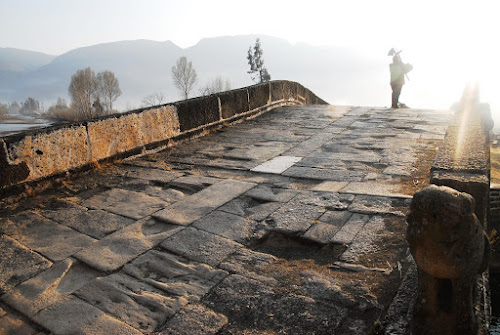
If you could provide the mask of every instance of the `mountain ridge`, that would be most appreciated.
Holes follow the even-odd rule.
[[[266,35],[236,35],[214,37],[201,39],[197,44],[186,48],[181,48],[171,41],[129,40],[104,43],[74,49],[54,58],[49,62],[38,67],[16,72],[12,71],[0,71],[0,102],[13,101],[23,101],[30,96],[45,103],[47,107],[59,97],[68,98],[67,90],[72,75],[79,69],[90,66],[95,73],[107,70],[114,72],[118,79],[123,93],[115,105],[122,109],[137,108],[145,96],[159,92],[165,93],[168,101],[175,101],[181,98],[171,82],[171,69],[179,57],[186,56],[198,73],[199,81],[198,89],[190,95],[197,95],[201,86],[218,76],[230,81],[232,89],[253,84],[248,74],[248,65],[246,57],[248,48],[254,45],[256,38],[261,39],[265,64],[273,79],[285,79],[299,82],[313,91],[327,101],[355,102],[359,104],[386,102],[378,97],[381,93],[381,83],[386,90],[386,59],[357,53],[345,48],[323,46],[319,47],[300,43],[293,44],[284,39]],[[360,97],[358,87],[374,87],[366,92],[366,98]]]

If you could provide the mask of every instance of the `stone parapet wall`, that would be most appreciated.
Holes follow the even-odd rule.
[[[438,151],[431,169],[431,184],[447,186],[472,195],[476,204],[475,214],[486,229],[487,225],[488,205],[490,183],[490,140],[492,125],[491,116],[488,105],[479,103],[478,89],[470,88],[464,92],[461,103],[457,108],[454,118],[448,128],[444,139]]]
[[[490,140],[493,123],[488,105],[479,103],[479,93],[477,87],[469,86],[465,90],[460,103],[456,108],[456,112],[452,121],[447,129],[444,139],[440,146],[431,169],[431,184],[450,187],[461,192],[465,192],[473,197],[475,203],[474,212],[482,225],[486,237],[489,227],[490,165]],[[471,310],[465,309],[470,313],[474,314],[477,321],[477,327],[465,332],[454,330],[447,332],[435,332],[442,334],[446,333],[487,334],[491,315],[491,307],[489,287],[489,272],[478,271],[472,278],[473,293]],[[483,261],[489,268],[491,253],[488,238],[485,237],[484,257]],[[447,318],[455,317],[462,318],[457,312],[462,304],[454,302],[454,308],[443,314]],[[421,270],[419,277],[419,297],[425,289],[420,283],[429,276]],[[461,298],[459,294],[466,295],[455,287],[460,285],[451,285],[452,289],[461,293],[452,295]],[[464,264],[473,260],[473,255],[468,258],[460,261]],[[450,234],[467,234],[467,232],[457,232],[451,231]],[[413,327],[413,334],[419,334],[415,327]],[[446,222],[452,222],[449,217]],[[448,235],[441,238],[450,238]],[[426,262],[433,263],[430,259]]]
[[[0,189],[5,189],[15,185],[38,180],[73,170],[81,169],[94,163],[116,157],[125,157],[163,146],[170,141],[183,136],[187,136],[201,130],[281,106],[301,104],[328,104],[299,83],[288,81],[273,81],[248,87],[164,105],[152,107],[104,117],[87,121],[51,127],[0,138]]]

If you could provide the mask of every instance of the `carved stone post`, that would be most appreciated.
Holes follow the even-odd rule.
[[[449,187],[431,185],[414,195],[407,218],[408,223],[407,238],[411,252],[418,267],[418,295],[413,314],[412,335],[429,334],[463,334],[461,335],[478,334],[478,322],[474,310],[473,293],[476,288],[477,275],[487,270],[491,252],[488,239],[481,224],[474,213],[475,203],[473,197],[466,193],[459,192]]]

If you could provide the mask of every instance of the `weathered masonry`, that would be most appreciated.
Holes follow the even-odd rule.
[[[206,129],[265,111],[276,107],[301,104],[327,104],[299,83],[288,81],[273,81],[266,83],[203,97],[108,116],[84,122],[52,127],[10,136],[0,139],[0,189],[22,183],[29,182],[81,168],[114,157],[126,157],[167,145],[169,141],[196,135]]]
[[[490,227],[488,221],[490,182],[490,146],[491,130],[493,126],[488,106],[479,103],[478,88],[471,86],[466,88],[460,104],[441,144],[431,169],[431,186],[415,194],[408,217],[409,226],[407,236],[411,251],[418,268],[418,276],[417,297],[413,313],[412,334],[487,334],[491,313],[488,266],[491,258],[491,249],[487,234]]]

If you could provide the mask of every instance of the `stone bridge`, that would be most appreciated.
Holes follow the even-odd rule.
[[[407,248],[405,219],[413,194],[431,181],[444,184],[457,179],[446,159],[446,134],[454,119],[452,110],[397,109],[328,105],[297,83],[273,82],[217,96],[199,99],[124,115],[0,139],[2,196],[0,216],[0,334],[352,334],[377,333],[408,334],[416,287],[416,268]],[[481,190],[483,170],[460,168],[458,173],[476,177],[475,190]],[[484,218],[486,202],[478,207]],[[483,155],[487,156],[483,135]],[[54,149],[62,144],[63,152]]]

